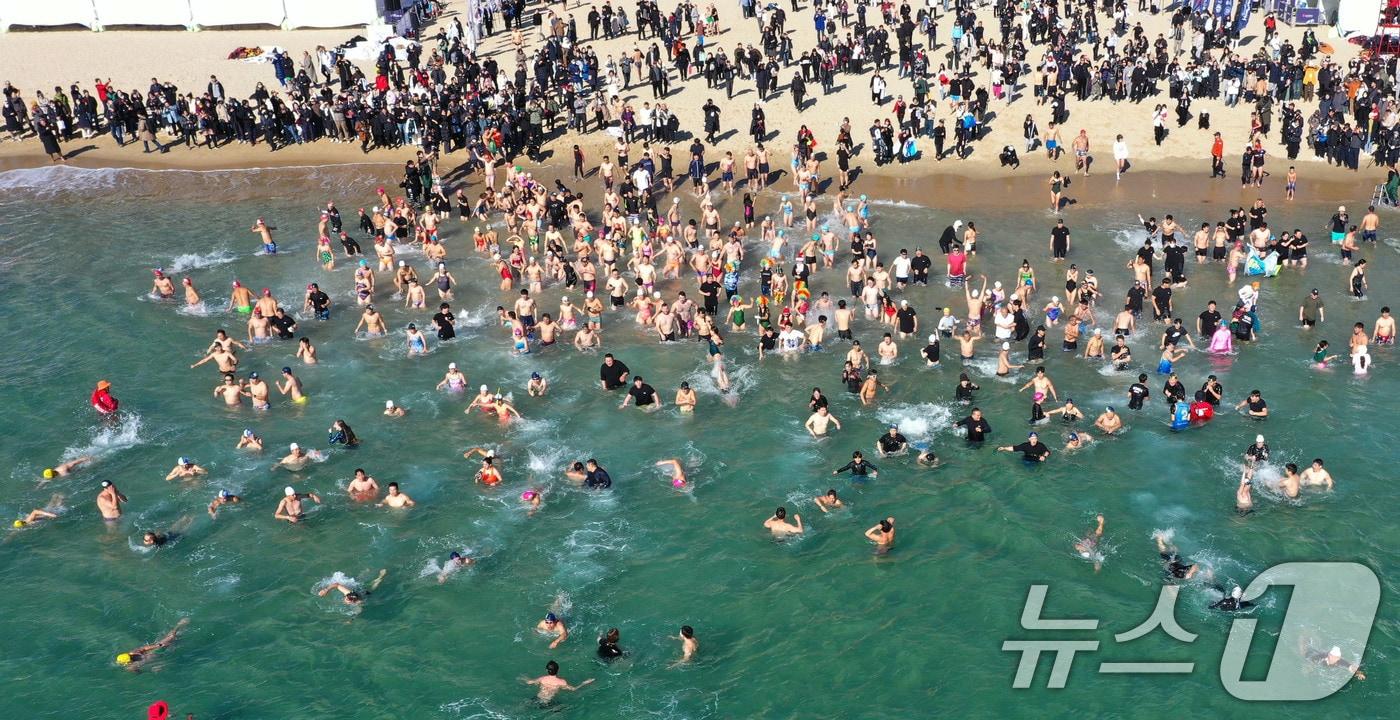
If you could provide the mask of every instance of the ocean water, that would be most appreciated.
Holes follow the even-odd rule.
[[[327,274],[314,260],[316,209],[333,198],[350,228],[392,166],[200,173],[50,169],[0,173],[0,407],[0,516],[12,518],[65,494],[60,519],[6,534],[0,545],[0,581],[8,588],[0,617],[5,705],[32,718],[137,717],[156,698],[201,718],[509,718],[546,716],[652,718],[973,717],[1164,717],[1184,699],[1202,717],[1253,711],[1222,688],[1217,669],[1231,619],[1208,608],[1219,592],[1283,561],[1359,561],[1380,576],[1384,600],[1364,658],[1369,677],[1318,703],[1269,705],[1276,716],[1378,717],[1397,694],[1393,501],[1395,351],[1375,348],[1372,374],[1313,370],[1307,361],[1318,337],[1343,350],[1352,321],[1372,322],[1399,279],[1393,215],[1369,258],[1372,297],[1354,302],[1321,230],[1331,207],[1270,200],[1274,225],[1313,229],[1313,265],[1262,281],[1263,339],[1226,359],[1193,353],[1177,365],[1188,390],[1216,372],[1231,404],[1261,387],[1274,415],[1261,424],[1224,409],[1209,425],[1173,434],[1159,398],[1140,414],[1126,410],[1126,388],[1138,370],[1152,373],[1158,332],[1138,334],[1133,373],[1110,373],[1060,352],[1054,330],[1045,364],[1058,388],[1093,417],[1106,403],[1120,406],[1130,430],[1034,468],[989,447],[969,450],[948,425],[967,410],[953,403],[957,348],[945,342],[943,368],[924,368],[913,340],[880,376],[891,390],[865,408],[839,385],[843,345],[800,357],[757,360],[753,333],[725,334],[734,393],[716,391],[699,344],[658,345],[621,314],[605,317],[605,345],[669,399],[683,379],[701,392],[698,413],[618,411],[619,397],[596,389],[598,356],[559,347],[516,358],[489,313],[505,299],[454,217],[444,233],[459,288],[454,308],[473,317],[455,341],[406,358],[401,327],[429,320],[381,292],[377,302],[395,333],[382,340],[357,339],[348,263]],[[209,394],[219,378],[211,366],[188,370],[220,326],[241,338],[244,321],[223,309],[232,279],[283,298],[319,349],[321,365],[300,367],[287,343],[242,352],[242,367],[273,379],[282,365],[295,366],[312,400],[303,406],[277,400],[270,411],[227,410]],[[935,250],[938,232],[956,217],[976,221],[983,234],[973,269],[1009,284],[1022,256],[1040,273],[1040,302],[1063,286],[1046,248],[1053,215],[1044,210],[950,210],[931,199],[873,207],[882,247]],[[1076,263],[1101,277],[1103,322],[1132,279],[1122,267],[1140,238],[1133,213],[1176,215],[1186,227],[1224,218],[1226,208],[1183,201],[1179,206],[1068,210]],[[1324,456],[1338,488],[1289,501],[1262,489],[1246,518],[1233,509],[1242,449],[1261,431],[1273,449],[1272,468]],[[1111,639],[1151,615],[1162,575],[1152,534],[1160,529],[1212,575],[1181,590],[1175,617],[1198,638],[1187,645],[1158,632],[1126,644]],[[971,369],[997,444],[1020,442],[1028,427],[1027,367],[1007,382],[991,377],[995,350],[984,342]],[[1033,689],[1011,689],[1019,656],[1001,650],[1004,639],[1100,639],[1100,651],[1078,656],[1066,689],[1046,690],[1049,658],[1042,658]],[[830,474],[857,448],[872,454],[876,436],[891,422],[944,458],[940,467],[920,470],[909,457],[874,460],[881,474],[863,484]],[[525,420],[506,425],[462,412],[469,398],[433,390],[451,360],[476,384],[511,392]],[[351,502],[342,488],[357,467],[402,487],[419,506],[398,512]],[[1050,584],[1045,616],[1100,619],[1094,633],[1023,631],[1018,623],[1029,585]],[[153,266],[195,280],[208,308],[194,313],[147,296]],[[1207,300],[1234,298],[1219,266],[1206,267],[1176,297],[1188,325]],[[1261,678],[1288,603],[1278,589],[1263,600],[1250,666]],[[383,567],[388,577],[358,614],[314,592],[334,576],[369,581]],[[180,640],[136,675],[115,667],[113,655],[157,638],[184,616],[191,620]],[[569,681],[598,680],[542,710],[520,677],[538,675],[552,658]],[[817,442],[802,430],[811,387],[822,386],[844,428]],[[1190,676],[1097,675],[1102,661],[1195,661]],[[592,494],[567,483],[560,468],[596,456],[615,478],[612,491]],[[928,327],[948,303],[962,316],[961,296],[938,284],[905,293]],[[285,484],[323,498],[300,527],[272,519]],[[506,482],[483,490],[461,452],[473,446],[496,447]],[[101,479],[113,480],[131,500],[119,525],[103,525],[92,501]],[[86,396],[100,378],[112,380],[124,417],[111,427],[95,419]],[[804,517],[806,536],[777,544],[761,526],[778,504]],[[1071,550],[1099,512],[1108,517],[1101,571]],[[1295,328],[1296,305],[1310,286],[1323,289],[1328,321],[1317,331]],[[338,304],[329,323],[300,317],[301,288],[316,280]],[[325,451],[328,459],[295,473],[271,468],[289,441]],[[893,514],[900,534],[893,552],[877,557],[862,531]],[[568,622],[572,637],[554,652],[533,626],[551,608]],[[93,466],[40,487],[39,472],[59,459],[92,454]],[[617,626],[627,658],[607,666],[595,659],[594,637]],[[480,562],[440,585],[433,574],[450,551],[470,549]],[[362,438],[358,450],[328,449],[324,432],[339,417]],[[280,256],[256,256],[255,216],[279,227]],[[177,541],[150,553],[140,547],[141,531],[168,527],[190,521]],[[702,646],[695,663],[677,668],[679,625],[694,625]],[[210,470],[195,482],[163,479],[181,454]],[[677,491],[653,463],[675,457],[693,482]],[[210,520],[204,507],[221,487],[245,498]],[[823,515],[810,499],[836,487],[848,507]],[[233,449],[245,426],[267,441],[260,455]],[[839,272],[820,272],[813,286],[844,298]],[[546,398],[526,397],[531,370],[551,379]],[[544,505],[531,515],[518,498],[527,487],[544,491]],[[855,332],[871,352],[882,330],[861,320]],[[1365,638],[1323,636],[1314,644],[1356,649]],[[1039,430],[1058,452],[1068,430],[1056,424]],[[410,409],[403,420],[380,415],[386,398]],[[553,313],[562,292],[550,287],[539,301]],[[748,266],[742,294],[754,295],[757,273]],[[772,190],[760,197],[760,215],[778,201]],[[1350,589],[1336,588],[1341,613]]]

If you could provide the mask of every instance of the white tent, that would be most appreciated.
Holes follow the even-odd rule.
[[[308,27],[325,28],[359,26],[379,21],[379,6],[377,0],[284,0],[286,15],[286,28],[301,28]]]
[[[136,3],[129,0],[91,0],[99,26],[129,25],[170,26],[189,27],[191,18],[189,0],[140,0]]]
[[[286,16],[283,0],[239,0],[235,3],[228,0],[189,0],[193,24],[204,27],[213,27],[233,25],[266,25],[281,26]]]
[[[58,26],[75,24],[90,28],[97,26],[92,0],[45,0],[38,2],[31,0],[0,0],[0,30],[7,30],[12,25],[35,26]]]
[[[1380,15],[1384,0],[1348,0],[1337,3],[1336,14],[1336,33],[1342,37],[1367,36],[1374,35],[1378,27]]]

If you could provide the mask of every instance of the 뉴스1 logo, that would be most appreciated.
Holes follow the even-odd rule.
[[[1359,667],[1379,604],[1380,584],[1373,571],[1361,564],[1337,562],[1298,562],[1276,565],[1255,577],[1237,600],[1249,604],[1273,586],[1289,586],[1293,588],[1266,677],[1262,680],[1242,680],[1244,666],[1258,620],[1250,617],[1234,618],[1220,664],[1219,676],[1226,691],[1238,699],[1253,701],[1302,701],[1323,699],[1339,690],[1353,678],[1365,679]],[[1018,689],[1029,688],[1042,652],[1055,654],[1047,688],[1064,688],[1077,652],[1093,652],[1099,648],[1099,639],[1068,639],[1064,640],[1005,640],[1001,649],[1022,654],[1011,687]],[[1115,642],[1126,644],[1158,628],[1180,642],[1191,643],[1198,637],[1177,623],[1174,612],[1179,586],[1164,585],[1152,614],[1135,628],[1113,635]],[[1090,631],[1098,629],[1098,619],[1045,619],[1041,614],[1048,589],[1047,585],[1032,585],[1019,623],[1025,630]],[[1099,674],[1191,674],[1194,662],[1100,662]]]

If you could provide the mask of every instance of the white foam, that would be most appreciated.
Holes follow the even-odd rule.
[[[885,425],[894,424],[898,426],[899,432],[905,435],[909,440],[930,438],[937,430],[949,427],[953,419],[952,410],[945,406],[932,403],[921,403],[917,404],[898,404],[886,407],[876,413],[876,417]]]
[[[184,272],[190,270],[225,264],[236,260],[237,256],[227,250],[218,250],[203,254],[189,253],[177,255],[171,258],[163,268],[167,274]]]
[[[91,437],[89,444],[80,447],[72,446],[66,449],[60,458],[65,461],[85,456],[103,456],[141,443],[140,431],[142,427],[141,416],[134,414],[127,414],[118,424],[101,428]]]

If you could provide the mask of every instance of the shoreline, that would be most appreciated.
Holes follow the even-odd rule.
[[[986,208],[1025,209],[1048,205],[1048,178],[1051,171],[1073,172],[1073,161],[1064,157],[1053,163],[1040,154],[1023,159],[1021,169],[1009,170],[984,163],[925,160],[874,167],[867,152],[853,158],[853,182],[847,194],[934,208]],[[174,148],[168,153],[145,154],[116,147],[96,147],[63,164],[50,162],[37,146],[19,145],[0,146],[0,173],[54,167],[97,170],[183,171],[205,173],[271,170],[385,168],[385,181],[396,179],[401,163],[414,158],[415,149],[381,150],[366,156],[353,147],[317,144],[264,152],[251,148],[217,150]],[[1087,179],[1073,174],[1064,194],[1068,204],[1060,212],[1071,218],[1075,207],[1093,208],[1119,206],[1144,215],[1187,211],[1186,205],[1246,206],[1259,196],[1270,202],[1283,202],[1283,182],[1266,182],[1263,188],[1240,188],[1231,177],[1211,181],[1207,172],[1192,173],[1183,169],[1188,160],[1164,159],[1137,162],[1120,182],[1114,180],[1111,172],[1092,173]],[[1298,195],[1302,201],[1324,201],[1355,205],[1368,202],[1375,185],[1385,182],[1380,167],[1354,172],[1300,155]],[[546,146],[546,160],[537,163],[521,157],[517,163],[548,180],[558,179],[589,192],[596,180],[573,181],[565,157],[574,139],[595,140],[588,137],[566,136]],[[786,155],[774,152],[775,176],[763,193],[780,195],[789,192]],[[443,155],[439,175],[455,175],[466,161],[466,154]],[[451,187],[481,188],[480,177],[474,172]],[[1174,206],[1163,198],[1190,191],[1188,200]],[[817,196],[820,206],[834,198],[834,186]],[[609,146],[599,139],[586,152],[603,153]],[[834,170],[834,162],[826,160],[823,170]],[[718,186],[717,175],[711,173],[712,188]],[[736,197],[742,196],[744,187],[738,187]]]

